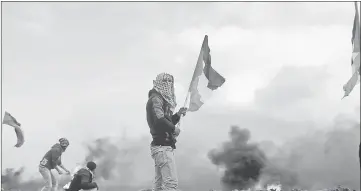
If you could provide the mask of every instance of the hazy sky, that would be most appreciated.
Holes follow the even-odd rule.
[[[213,67],[226,78],[226,82],[198,112],[188,114],[182,123],[182,134],[179,141],[188,141],[185,137],[206,132],[206,138],[202,139],[205,152],[227,138],[230,124],[250,129],[254,140],[270,140],[280,143],[318,128],[325,129],[337,119],[350,118],[359,121],[360,93],[358,85],[348,98],[341,101],[343,94],[342,87],[351,76],[351,36],[354,13],[354,6],[352,2],[318,3],[217,3],[213,2],[195,3],[163,3],[159,2],[145,3],[114,2],[98,3],[3,2],[2,7],[2,61],[3,109],[11,113],[23,126],[26,141],[22,148],[13,148],[16,141],[13,129],[3,125],[2,144],[2,168],[26,166],[28,174],[37,174],[37,165],[47,150],[61,137],[67,137],[71,144],[63,158],[65,165],[71,168],[86,156],[83,143],[92,139],[105,136],[120,137],[125,131],[129,137],[138,138],[150,135],[145,116],[145,106],[148,91],[152,88],[152,81],[158,73],[167,72],[175,75],[177,102],[182,106],[197,59],[204,35],[208,34]]]

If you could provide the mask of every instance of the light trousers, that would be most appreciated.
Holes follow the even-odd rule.
[[[45,167],[39,166],[39,171],[43,178],[45,182],[45,186],[43,187],[41,191],[57,191],[58,187],[58,181],[56,175],[55,177],[52,171]]]
[[[151,155],[154,160],[155,164],[155,174],[154,187],[154,191],[176,191],[178,186],[178,182],[176,166],[175,159],[174,150],[172,147],[168,146],[151,146]]]

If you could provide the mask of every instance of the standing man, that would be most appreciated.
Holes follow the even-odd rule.
[[[42,191],[57,191],[58,183],[58,181],[51,170],[56,169],[60,175],[64,173],[59,169],[61,168],[68,174],[70,174],[70,171],[68,170],[62,165],[61,158],[62,153],[64,152],[69,145],[69,141],[65,138],[60,138],[58,143],[54,144],[51,148],[44,156],[40,162],[39,167],[39,171],[43,178],[45,182],[45,185]]]
[[[165,190],[170,191],[176,191],[178,186],[178,181],[174,154],[176,139],[180,132],[179,128],[175,126],[179,121],[181,116],[186,114],[187,108],[181,108],[177,113],[173,115],[174,110],[176,106],[176,98],[174,92],[174,79],[172,75],[165,73],[160,73],[153,82],[153,89],[148,92],[148,101],[146,106],[147,120],[153,140],[151,143],[151,155],[155,163],[155,183],[154,187],[155,191]]]

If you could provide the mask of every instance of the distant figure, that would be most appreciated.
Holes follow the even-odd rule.
[[[179,121],[181,116],[186,114],[187,108],[181,108],[177,113],[173,115],[174,110],[176,106],[176,100],[174,92],[174,79],[172,75],[164,73],[160,73],[153,82],[153,89],[148,92],[148,101],[146,106],[147,120],[153,140],[151,143],[151,155],[155,163],[155,174],[154,191],[166,190],[167,191],[176,191],[178,186],[178,181],[174,153],[176,138],[180,134],[180,129],[175,126]]]
[[[96,168],[96,164],[93,162],[88,162],[86,166],[87,167],[82,168],[75,173],[73,178],[70,183],[65,186],[64,187],[65,191],[70,191],[89,190],[98,190],[98,186],[96,182],[92,181],[94,180],[94,172]]]
[[[39,171],[43,178],[45,182],[45,186],[43,187],[42,191],[57,191],[58,185],[58,181],[51,170],[56,169],[60,175],[64,173],[59,169],[61,168],[68,174],[70,174],[70,171],[68,170],[62,165],[61,158],[62,153],[64,152],[69,145],[69,141],[65,138],[60,138],[58,143],[52,146],[50,150],[46,153],[40,162],[39,167]]]

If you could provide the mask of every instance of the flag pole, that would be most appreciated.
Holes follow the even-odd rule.
[[[359,11],[359,7],[357,3],[357,1],[354,2],[355,8],[355,12],[357,13],[355,13],[358,19],[357,18],[359,26],[361,26],[361,20],[360,22],[361,17],[360,19],[361,16]],[[361,39],[359,42],[360,47],[361,49]],[[361,33],[361,31],[359,28],[359,33]]]
[[[356,12],[359,14],[357,15],[359,19],[358,18],[359,22],[360,25],[361,20],[360,22],[360,18],[361,16],[359,11],[361,10],[359,8],[361,7],[359,7],[361,4],[361,2],[359,6],[357,2],[359,1],[355,1],[354,3],[356,8]]]
[[[359,6],[357,2],[359,1],[355,1],[354,3],[355,7],[355,14],[356,14],[359,26],[361,26],[361,20],[360,22],[361,17],[360,19],[361,16],[359,10]],[[361,40],[359,41],[360,47],[361,49]],[[359,28],[359,33],[361,33],[360,29]]]
[[[184,103],[184,107],[188,109],[189,105],[188,103],[191,95],[190,88],[191,90],[191,86],[195,76],[198,63],[202,57],[203,54],[202,53],[203,48],[206,37],[207,39],[208,37],[209,36],[205,35],[199,54],[197,61],[192,77],[191,81],[190,81],[188,90],[186,98]],[[180,119],[177,125],[178,129],[180,127],[181,121],[183,116],[181,114]]]
[[[358,14],[357,17],[358,15],[359,26],[361,26],[361,13],[360,13],[358,8],[357,1],[353,2],[355,3],[356,13],[358,13]],[[361,169],[361,142],[360,140],[359,147],[359,159],[360,171]],[[361,50],[361,38],[359,41],[359,46]],[[361,2],[360,4],[360,10],[361,8]],[[359,30],[359,33],[361,33],[361,30]],[[360,68],[359,70],[359,76],[360,74]],[[361,54],[361,52],[359,53],[360,54]],[[360,56],[361,56],[361,55],[358,55]]]
[[[196,72],[196,70],[199,60],[203,58],[201,56],[203,55],[202,52],[204,44],[206,38],[208,38],[208,37],[206,34],[202,43],[201,47],[197,61],[197,64],[196,65],[193,73],[191,82],[190,82],[188,91],[190,94],[190,91],[191,85],[195,76]]]

